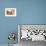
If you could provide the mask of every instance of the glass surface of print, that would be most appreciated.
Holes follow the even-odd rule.
[[[5,16],[16,16],[16,8],[5,8]]]

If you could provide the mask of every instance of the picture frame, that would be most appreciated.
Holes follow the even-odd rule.
[[[5,16],[13,17],[14,15],[16,18],[16,8],[5,8]]]

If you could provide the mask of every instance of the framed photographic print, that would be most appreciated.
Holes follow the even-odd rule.
[[[16,8],[5,8],[5,16],[16,16]]]
[[[35,24],[19,24],[18,27],[18,35],[19,41],[18,39],[19,43],[21,40],[25,40],[38,41],[46,41],[46,25],[42,24],[44,25],[40,24],[42,25],[37,24],[33,25]]]

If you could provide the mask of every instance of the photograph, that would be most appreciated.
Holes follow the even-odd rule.
[[[16,16],[16,8],[5,8],[5,16]]]
[[[46,25],[34,24],[19,24],[18,27],[18,36],[19,40],[18,41],[20,42],[20,46],[24,46],[28,44],[30,46],[31,46],[32,41],[34,43],[35,42],[39,43],[37,42],[45,42],[46,40]]]
[[[46,46],[46,0],[0,0],[0,46]]]

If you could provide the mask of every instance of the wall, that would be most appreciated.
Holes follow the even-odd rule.
[[[7,35],[8,37],[9,32],[16,32],[16,35],[18,31],[17,28],[17,24],[46,24],[46,0],[1,0],[0,3],[0,44],[7,44],[8,42]],[[13,7],[17,8],[17,16],[15,17],[7,17],[3,16],[6,15],[4,13],[4,9],[8,7]],[[16,42],[17,44],[17,39]]]

